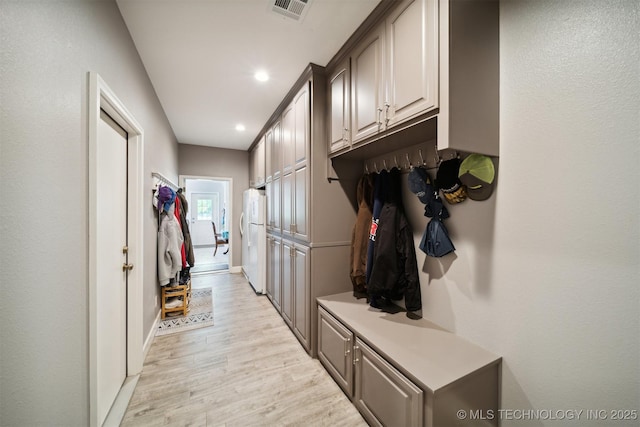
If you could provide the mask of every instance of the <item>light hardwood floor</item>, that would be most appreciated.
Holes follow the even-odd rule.
[[[123,426],[367,426],[366,422],[318,361],[309,357],[266,297],[256,295],[241,274],[217,274],[193,276],[192,288],[213,287],[214,326],[155,338],[144,364],[143,371],[122,422]]]

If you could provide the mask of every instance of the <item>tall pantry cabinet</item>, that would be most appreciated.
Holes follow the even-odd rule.
[[[354,217],[354,208],[338,182],[331,182],[328,178],[329,163],[326,140],[326,78],[323,67],[310,64],[273,115],[255,144],[255,150],[261,149],[260,144],[264,140],[266,180],[265,191],[267,198],[267,296],[308,353],[315,357],[317,338],[317,311],[316,298],[350,290],[349,271],[351,224],[343,219]]]

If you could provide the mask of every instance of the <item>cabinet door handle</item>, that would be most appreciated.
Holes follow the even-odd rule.
[[[378,127],[382,127],[381,114],[383,110],[382,108],[378,107],[377,109],[378,113],[378,117],[377,124],[378,122]]]
[[[390,104],[387,102],[385,102],[385,126],[388,125],[389,119],[389,112]]]
[[[348,339],[345,342],[345,354],[344,352],[345,357],[348,356],[351,351],[351,347],[350,338],[346,338]]]
[[[359,362],[358,353],[359,347],[360,346],[356,345],[354,347],[354,355],[353,364],[355,365]]]

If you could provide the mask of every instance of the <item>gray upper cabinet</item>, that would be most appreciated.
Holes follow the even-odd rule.
[[[359,142],[379,133],[420,114],[438,107],[438,9],[436,0],[404,0],[354,48],[351,54],[351,135],[353,143]]]
[[[453,150],[499,156],[499,0],[403,0],[396,2],[382,2],[329,63],[328,117],[333,121],[328,128],[327,149],[331,158],[338,158],[347,153],[346,159],[366,159],[433,140],[438,150]],[[349,85],[349,102],[340,100],[341,85]],[[340,118],[345,113],[349,115],[350,126],[340,127]],[[346,65],[350,67],[350,79],[342,78]]]
[[[399,5],[386,20],[386,65],[385,80],[384,127],[388,128],[425,112],[438,108],[438,10],[436,0],[408,0]]]
[[[437,145],[439,150],[452,149],[483,154],[491,156],[499,156],[499,85],[500,81],[499,54],[499,0],[476,1],[458,0],[440,0],[439,38],[440,48],[440,106],[437,118]]]
[[[328,86],[329,105],[329,110],[327,114],[329,123],[329,152],[333,153],[349,146],[351,142],[350,121],[350,60],[346,58],[329,77]]]
[[[283,156],[284,160],[282,186],[282,233],[286,236],[308,241],[308,222],[309,202],[308,193],[309,173],[308,162],[310,146],[309,129],[310,114],[309,103],[309,87],[307,82],[298,92],[290,105],[283,114],[282,125]]]
[[[260,188],[265,186],[266,178],[265,161],[266,149],[265,136],[263,136],[250,154],[250,186],[253,188]]]
[[[379,132],[382,126],[383,84],[383,68],[384,26],[379,26],[376,30],[372,31],[354,50],[351,55],[351,138],[354,143],[362,140]]]
[[[265,142],[266,146],[265,153],[266,176],[265,190],[267,201],[267,221],[266,226],[269,231],[279,231],[281,226],[280,222],[281,202],[281,166],[282,162],[281,139],[281,127],[279,119],[265,134]]]
[[[294,133],[295,125],[295,111],[293,103],[290,103],[285,109],[282,114],[281,124],[282,130],[281,139],[282,161],[282,174],[290,173],[293,170],[295,161]]]

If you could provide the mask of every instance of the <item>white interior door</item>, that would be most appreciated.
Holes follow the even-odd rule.
[[[98,123],[97,164],[97,184],[98,194],[111,196],[98,198],[97,203],[97,287],[97,392],[98,400],[97,404],[98,424],[102,425],[126,377],[127,365],[127,273],[122,266],[128,263],[127,256],[123,248],[127,246],[127,133],[102,111]]]
[[[191,228],[190,230],[193,246],[200,246],[215,245],[211,222],[215,221],[218,234],[222,231],[220,219],[219,193],[192,193],[191,199],[191,203],[189,207],[189,213],[191,217]]]

